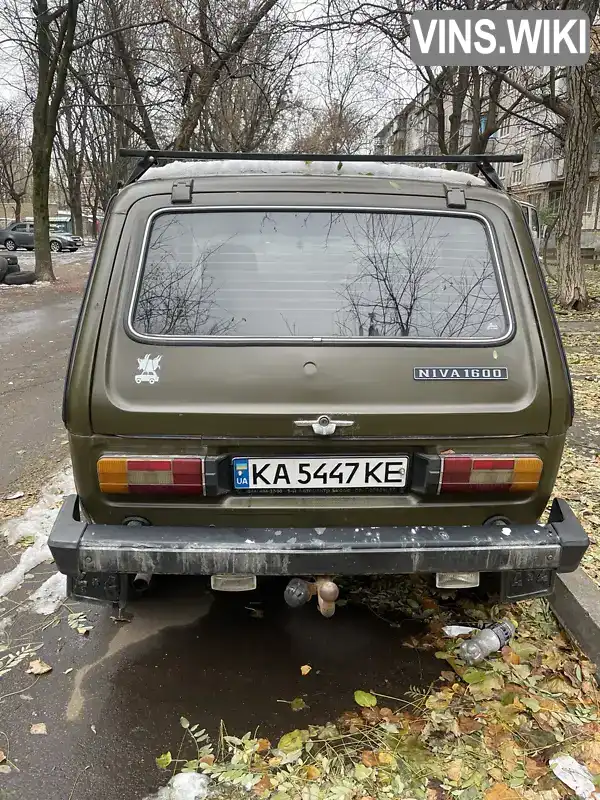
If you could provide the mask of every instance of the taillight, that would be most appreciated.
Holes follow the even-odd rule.
[[[107,456],[99,459],[97,469],[100,488],[103,493],[116,494],[142,493],[147,494],[188,494],[200,495],[204,494],[204,474],[203,459],[196,457],[151,457],[146,459]]]
[[[539,457],[531,455],[523,456],[494,455],[469,455],[459,454],[432,456],[420,454],[414,457],[412,490],[416,492],[434,494],[457,492],[465,493],[482,492],[533,492],[537,487],[541,477],[543,462]]]

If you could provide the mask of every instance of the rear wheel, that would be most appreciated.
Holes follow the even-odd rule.
[[[5,243],[5,248],[9,251],[13,252],[17,249],[16,244],[13,239],[6,239],[4,245]]]
[[[59,252],[62,250],[62,246],[60,242],[56,240],[52,240],[50,243],[50,250],[53,252]]]

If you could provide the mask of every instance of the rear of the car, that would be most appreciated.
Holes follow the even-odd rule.
[[[120,193],[104,226],[75,341],[64,403],[78,494],[64,504],[50,541],[59,568],[66,573],[159,573],[251,576],[262,575],[314,576],[344,574],[436,572],[439,586],[476,585],[481,573],[502,573],[504,596],[515,598],[550,592],[555,571],[576,569],[588,539],[565,503],[556,500],[549,523],[538,523],[551,493],[572,413],[570,387],[564,357],[524,217],[510,197],[458,176],[436,181],[401,178],[243,174],[197,177],[190,171],[154,170],[165,178],[137,183]]]

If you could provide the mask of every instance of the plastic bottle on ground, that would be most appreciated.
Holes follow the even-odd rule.
[[[480,631],[477,635],[463,643],[459,649],[459,655],[462,660],[469,665],[474,665],[481,662],[492,653],[501,650],[515,634],[516,628],[510,621],[506,620]]]

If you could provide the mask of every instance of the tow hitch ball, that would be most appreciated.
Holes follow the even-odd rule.
[[[318,577],[315,581],[310,582],[300,578],[295,578],[290,581],[284,592],[284,598],[286,603],[291,607],[296,608],[301,606],[308,602],[316,593],[319,610],[324,617],[331,617],[335,612],[335,602],[339,595],[339,589],[333,580],[327,577]]]

